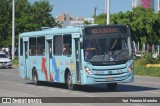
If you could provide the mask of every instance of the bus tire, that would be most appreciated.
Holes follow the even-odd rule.
[[[37,71],[34,67],[32,77],[34,85],[39,85],[38,77],[37,72]]]
[[[69,90],[74,90],[75,86],[72,81],[72,76],[70,72],[69,72],[67,76],[67,86]]]
[[[107,86],[108,89],[111,90],[115,90],[117,86],[117,83],[108,83]]]

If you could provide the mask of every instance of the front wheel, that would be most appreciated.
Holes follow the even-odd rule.
[[[117,86],[117,83],[108,83],[107,86],[108,89],[111,90],[115,90]]]
[[[72,81],[72,76],[70,72],[69,72],[67,76],[67,85],[69,90],[74,90],[75,88],[75,86]]]

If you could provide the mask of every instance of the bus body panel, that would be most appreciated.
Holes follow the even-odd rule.
[[[65,77],[65,71],[68,69],[71,73],[73,76],[75,74],[71,67],[72,67],[71,64],[73,63],[70,63],[74,60],[70,58],[72,57],[63,56],[63,57],[58,56],[54,56],[53,58],[52,56],[52,64],[54,65],[52,65],[54,76],[54,82],[59,82],[64,83],[65,81],[64,77],[65,79],[64,75]]]
[[[20,75],[22,78],[26,78],[27,80],[28,76],[28,70],[27,72],[28,68],[28,63],[27,65],[28,61],[28,40],[26,36],[25,38],[21,39],[23,38],[19,39],[20,45],[19,43],[19,48],[23,49],[22,50],[22,52],[18,51],[20,52],[18,53],[22,55],[19,55],[19,69]]]
[[[19,72],[21,77],[24,78],[25,78],[25,74],[24,71],[25,73],[24,69],[24,65],[25,65],[23,61],[24,61],[23,56],[19,56]]]
[[[65,83],[65,72],[68,71],[71,73],[72,77],[73,84],[77,84],[84,85],[89,84],[110,83],[118,83],[133,82],[134,78],[134,70],[128,71],[128,68],[133,65],[133,59],[131,59],[122,64],[114,65],[93,65],[89,62],[85,61],[84,56],[85,58],[84,53],[83,44],[81,45],[83,41],[84,37],[83,32],[84,27],[75,27],[71,28],[57,29],[52,29],[33,32],[29,32],[20,34],[19,38],[34,37],[39,38],[37,37],[45,36],[45,54],[41,56],[37,55],[33,56],[28,55],[27,60],[24,56],[25,52],[25,45],[23,40],[23,56],[19,55],[19,68],[20,76],[23,78],[27,78],[31,80],[32,80],[32,74],[34,67],[37,71],[39,81],[47,81],[54,82]],[[55,55],[53,54],[54,50],[53,48],[54,40],[54,36],[61,35],[66,35],[64,34],[69,34],[73,37],[71,38],[72,42],[72,51],[71,55],[63,55],[65,54],[59,55]],[[92,74],[89,74],[85,71],[87,66],[90,70]],[[97,33],[94,29],[93,32],[94,33],[98,34]],[[49,54],[50,50],[51,50],[52,55]],[[27,74],[25,70],[25,69],[27,66]],[[28,47],[27,46],[28,53],[29,51],[29,47]],[[111,30],[103,30],[106,31],[113,31]],[[28,46],[29,46],[29,40],[28,42]],[[19,43],[19,47],[20,49],[20,45]],[[19,53],[20,55],[20,50]]]
[[[129,73],[127,68],[129,68],[127,67],[133,64],[132,61],[129,61],[125,64],[110,66],[93,66],[89,64],[87,64],[90,68],[92,72],[92,75],[89,75],[85,73],[83,77],[83,79],[84,83],[82,84],[91,84],[106,83],[114,83],[112,82],[122,83],[133,82],[134,78],[134,70],[133,70],[130,72]],[[84,67],[86,65],[85,63]]]
[[[129,60],[124,63],[123,63],[116,65],[101,65],[99,66],[93,65],[89,62],[82,61],[82,68],[83,66],[82,70],[83,76],[82,84],[90,84],[107,83],[126,83],[133,82],[134,78],[133,61],[133,59]],[[92,74],[91,75],[85,72],[85,68],[83,67],[87,67],[91,70]],[[131,67],[132,67],[132,70],[128,72],[128,68]],[[84,60],[84,55],[82,55],[82,60]],[[83,54],[83,52],[85,51],[81,50],[82,54]]]
[[[122,75],[118,75],[106,76],[94,76],[96,75],[92,76],[85,76],[85,80],[86,79],[84,83],[85,84],[93,84],[108,83],[126,83],[133,82],[133,76],[134,78],[133,73],[132,71],[131,73],[127,73]]]
[[[37,59],[35,60],[37,64],[34,65],[30,68],[34,69],[32,68],[35,67],[37,71],[38,77],[40,81],[47,81],[48,79],[47,75],[48,76],[47,74],[46,63],[45,59],[46,61],[46,57],[44,56],[36,56],[38,57],[34,59]]]

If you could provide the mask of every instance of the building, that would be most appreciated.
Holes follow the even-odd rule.
[[[160,13],[160,0],[157,1],[158,10]]]
[[[56,17],[56,21],[60,23],[61,23],[62,27],[70,26],[79,25],[83,25],[84,23],[84,21],[91,22],[89,23],[94,23],[94,19],[93,18],[89,18],[75,17],[70,17],[70,15],[68,14],[60,14],[60,15]]]
[[[141,6],[145,8],[150,8],[154,9],[154,0],[132,0],[132,8],[137,8],[135,7]]]

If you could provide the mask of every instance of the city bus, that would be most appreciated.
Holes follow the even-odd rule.
[[[42,81],[61,83],[66,83],[69,90],[74,90],[76,85],[86,85],[105,84],[107,89],[114,89],[117,87],[117,83],[126,83],[133,82],[134,78],[133,61],[133,43],[132,45],[130,30],[128,26],[120,25],[90,25],[86,26],[72,26],[64,28],[51,28],[43,29],[39,31],[21,33],[19,36],[19,72],[21,77],[28,80],[32,80],[35,85],[38,85]]]

